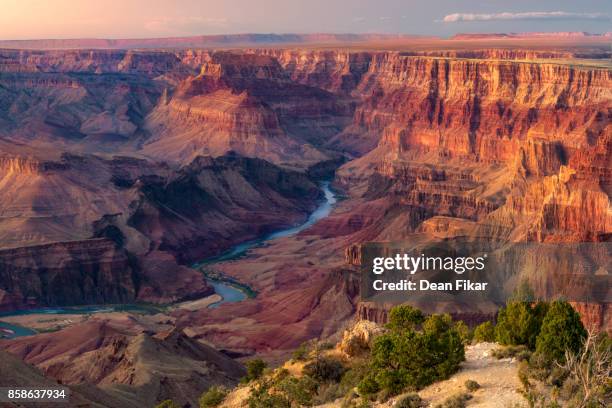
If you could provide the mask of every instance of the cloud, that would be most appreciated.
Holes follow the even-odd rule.
[[[441,21],[445,23],[467,22],[490,21],[517,20],[596,20],[609,21],[610,17],[606,14],[602,13],[582,13],[558,11],[553,11],[549,12],[506,12],[486,14],[468,13],[457,13],[446,15]]]

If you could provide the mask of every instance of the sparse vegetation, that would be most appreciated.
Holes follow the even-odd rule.
[[[255,360],[250,360],[246,362],[247,374],[242,380],[242,382],[248,382],[256,380],[260,378],[264,372],[267,365],[263,360],[259,359],[253,359]]]
[[[467,379],[464,384],[466,388],[469,392],[473,392],[477,390],[481,387],[479,383],[473,380]]]
[[[520,361],[529,360],[531,353],[527,347],[523,345],[517,346],[505,346],[499,347],[493,350],[492,356],[498,359],[512,358],[516,358]]]
[[[223,388],[219,387],[211,387],[209,390],[202,394],[199,400],[199,408],[213,408],[219,406],[224,400],[227,394],[227,390]]]
[[[154,408],[180,408],[178,404],[176,404],[173,400],[169,399],[163,401]]]
[[[402,397],[394,404],[393,408],[420,408],[426,406],[422,400],[417,393],[412,393]]]
[[[468,400],[472,398],[471,394],[467,393],[460,393],[455,395],[454,395],[445,400],[442,404],[437,405],[436,408],[465,408]]]
[[[247,401],[249,408],[291,408],[291,402],[287,398],[282,395],[278,394],[273,394],[269,393],[269,388],[264,387],[260,385],[256,385],[251,391],[251,393]]]
[[[326,357],[321,357],[303,367],[303,373],[308,376],[319,382],[339,382],[341,379],[345,371],[344,365],[337,359]]]
[[[536,338],[536,348],[529,358],[520,364],[518,375],[523,388],[523,394],[531,407],[557,407],[564,406],[584,408],[609,406],[612,399],[610,378],[611,356],[611,342],[598,339],[593,333],[587,333],[580,320],[579,316],[567,302],[556,301],[537,309],[542,320],[541,329]]]
[[[264,374],[265,364],[260,360],[253,360],[247,363],[248,378],[254,381],[249,399],[249,408],[268,407],[313,406],[344,398],[343,407],[371,406],[372,401],[384,401],[403,392],[418,390],[434,382],[446,379],[458,370],[460,364],[465,358],[464,344],[470,341],[471,332],[464,322],[454,322],[449,315],[433,315],[426,317],[417,309],[407,306],[392,308],[387,329],[373,337],[371,348],[356,357],[345,360],[332,351],[324,351],[315,343],[304,343],[294,354],[294,359],[305,361],[301,376],[294,376],[286,369],[278,369],[270,374]],[[490,341],[497,336],[505,345],[494,350],[492,355],[498,359],[515,358],[521,362],[518,375],[524,389],[523,393],[532,406],[551,407],[568,398],[599,402],[610,389],[610,383],[602,380],[609,372],[609,341],[608,344],[607,371],[597,371],[600,379],[587,392],[583,390],[585,376],[580,377],[581,370],[594,366],[580,362],[586,359],[576,354],[575,345],[576,334],[580,337],[582,326],[571,306],[562,302],[534,305],[514,300],[503,309],[497,327],[490,322],[483,323],[474,330],[474,341]],[[467,402],[480,387],[478,382],[468,379],[464,384],[466,391],[451,397],[438,406],[442,408],[466,407]],[[422,407],[424,403],[414,391],[394,403],[395,408]],[[560,360],[554,357],[563,346],[575,357],[567,355]],[[556,330],[565,332],[552,341],[548,335]],[[553,391],[546,395],[541,392],[546,388]],[[576,408],[592,406],[576,404]],[[571,363],[572,367],[564,366],[563,362]]]
[[[309,344],[309,342],[303,342],[298,348],[293,351],[292,356],[293,360],[298,361],[302,361],[306,360],[310,351]]]
[[[591,330],[587,336],[580,351],[576,353],[566,349],[565,358],[565,363],[559,367],[567,371],[568,377],[563,384],[567,397],[580,407],[599,406],[609,406],[612,401],[612,341],[604,334],[597,334]]]

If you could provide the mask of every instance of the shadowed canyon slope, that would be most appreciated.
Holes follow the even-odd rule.
[[[154,406],[160,398],[171,398],[182,404],[189,403],[195,405],[202,390],[214,385],[234,386],[245,373],[241,364],[220,353],[211,347],[191,339],[181,332],[172,329],[154,334],[145,327],[134,323],[130,318],[109,319],[99,318],[65,330],[60,333],[52,333],[36,336],[36,345],[29,338],[24,342],[17,340],[5,345],[6,350],[30,364],[37,365],[46,376],[57,379],[62,384],[78,384],[77,391],[82,388],[94,392],[92,400],[104,402],[100,395],[107,394],[122,402],[111,402],[109,406]]]
[[[202,298],[214,292],[200,272],[185,265],[219,254],[236,244],[303,221],[323,197],[316,182],[333,176],[332,188],[342,197],[330,215],[297,235],[270,240],[240,258],[208,265],[211,269],[250,287],[257,296],[238,303],[226,303],[215,309],[177,307],[142,322],[143,317],[93,318],[60,331],[3,342],[2,347],[68,384],[97,384],[114,399],[125,385],[134,401],[152,403],[184,392],[182,382],[199,389],[236,380],[239,370],[205,343],[234,355],[262,354],[274,359],[308,339],[333,337],[354,316],[384,321],[385,312],[358,301],[360,245],[377,241],[434,242],[457,237],[504,242],[575,243],[609,242],[612,234],[612,71],[607,65],[610,51],[597,45],[504,48],[448,46],[447,42],[426,50],[422,44],[402,51],[370,51],[363,49],[278,49],[137,51],[133,50],[0,51],[0,309],[11,310],[30,306],[145,302],[168,303]],[[581,308],[584,318],[609,329],[611,322],[608,305],[585,305]],[[169,379],[158,378],[168,359],[176,353],[185,366]],[[73,355],[71,337],[82,339],[83,354]],[[495,310],[456,310],[475,313],[473,321]],[[99,370],[86,370],[95,361]],[[221,374],[208,363],[221,365]],[[184,399],[195,402],[195,392]]]

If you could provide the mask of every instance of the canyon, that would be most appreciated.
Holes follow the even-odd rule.
[[[146,43],[84,43],[88,49],[33,50],[25,43],[3,44],[0,53],[0,312],[51,306],[152,303],[160,308],[155,315],[122,312],[94,315],[48,333],[0,341],[0,348],[37,367],[44,375],[80,389],[85,398],[127,399],[125,404],[152,404],[171,397],[194,405],[200,392],[213,384],[234,385],[244,372],[233,359],[256,355],[277,362],[307,339],[334,339],[355,318],[384,323],[389,306],[359,301],[361,248],[371,242],[408,242],[415,246],[460,239],[507,245],[530,243],[543,245],[588,244],[597,248],[583,255],[596,260],[597,268],[582,271],[582,280],[609,279],[612,229],[612,75],[609,46],[602,37],[558,38],[542,43],[516,35],[504,40],[462,37],[452,40],[392,38],[365,38],[358,45],[343,38],[316,38],[302,46],[267,46],[270,39],[232,39],[243,48],[194,44],[181,49],[170,43],[145,51]],[[203,271],[189,266],[221,254],[236,245],[303,222],[323,198],[319,183],[326,179],[340,198],[330,215],[294,235],[269,240],[240,256],[200,267],[249,288],[254,296],[215,308],[170,307],[215,293]],[[532,249],[519,264],[522,275],[504,277],[511,283],[526,278],[535,290],[549,291],[556,276],[547,272],[570,261]],[[609,293],[602,300],[575,303],[585,323],[610,332]],[[432,306],[427,312],[447,311],[471,324],[495,318],[495,308],[488,304],[469,308],[454,304]],[[39,48],[65,48],[67,43],[49,43]],[[161,374],[169,365],[177,369],[167,378]]]

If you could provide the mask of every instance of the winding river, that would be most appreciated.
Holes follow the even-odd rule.
[[[245,255],[251,249],[262,246],[267,242],[280,238],[295,235],[313,225],[330,214],[337,199],[334,193],[330,188],[330,181],[321,182],[321,188],[324,194],[324,201],[313,211],[305,222],[297,226],[273,232],[258,239],[238,244],[220,255],[205,260],[194,265],[193,268],[200,269],[206,266],[219,262],[237,259]],[[0,313],[0,318],[10,316],[41,314],[57,315],[62,314],[89,314],[107,312],[129,311],[143,313],[153,313],[160,310],[154,306],[134,304],[124,304],[120,305],[107,305],[41,308],[7,312]],[[239,302],[247,298],[245,291],[238,285],[223,281],[208,279],[209,284],[214,288],[216,293],[222,297],[221,301],[211,304],[208,308],[216,308],[225,303]],[[0,321],[0,337],[10,338],[35,334],[34,330]]]
[[[330,214],[334,205],[337,201],[335,194],[330,188],[330,181],[321,182],[321,188],[324,194],[324,199],[320,205],[313,211],[305,222],[297,226],[277,231],[264,236],[256,240],[248,241],[237,245],[219,256],[213,257],[193,266],[199,269],[208,265],[219,262],[237,259],[243,256],[251,249],[261,246],[267,242],[280,238],[291,236],[297,234],[313,225]],[[208,281],[214,288],[216,293],[222,297],[222,301],[209,305],[209,308],[215,308],[225,303],[239,302],[247,298],[247,294],[239,287],[230,283],[208,279]]]

